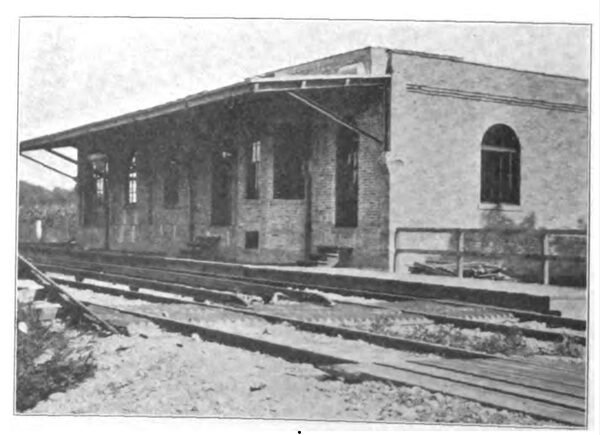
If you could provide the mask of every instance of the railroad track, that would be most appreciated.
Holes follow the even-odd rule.
[[[367,292],[370,300],[381,301],[377,304],[344,301],[344,296],[357,296],[357,291],[338,288],[317,288],[313,290],[303,290],[300,284],[287,283],[246,278],[239,276],[212,274],[179,269],[92,262],[61,257],[57,258],[43,257],[44,263],[38,263],[43,270],[75,276],[78,280],[95,279],[128,285],[133,289],[146,288],[194,297],[195,299],[234,304],[247,307],[251,304],[245,296],[250,295],[259,297],[265,302],[270,302],[277,294],[298,302],[308,302],[330,307],[335,303],[385,309],[400,312],[404,315],[427,320],[437,323],[451,324],[457,327],[509,334],[519,333],[524,336],[549,341],[561,341],[567,337],[574,343],[586,345],[585,333],[581,331],[583,325],[575,319],[570,319],[550,315],[462,302],[390,294],[384,295],[383,304],[380,292]],[[535,328],[519,325],[520,321],[532,320],[546,324],[545,328]],[[551,326],[560,325],[563,329],[553,330]]]
[[[143,300],[151,303],[136,310],[120,308],[117,302],[113,305],[100,304],[88,301],[87,305],[97,315],[108,312],[141,317],[169,330],[187,334],[197,334],[204,339],[264,353],[298,362],[308,362],[335,376],[353,380],[373,379],[397,384],[418,386],[429,390],[473,400],[490,406],[522,412],[572,425],[581,426],[585,424],[586,395],[585,374],[571,370],[554,368],[522,358],[511,358],[399,337],[384,335],[269,313],[260,310],[261,305],[254,306],[238,293],[194,287],[185,283],[151,280],[148,268],[102,264],[103,270],[93,270],[99,264],[78,262],[78,268],[60,264],[41,265],[46,271],[67,272],[81,280],[54,279],[59,284],[70,288],[90,290],[115,296]],[[304,332],[309,337],[291,342],[281,336],[270,336],[266,338],[254,328],[232,331],[226,327],[214,328],[157,314],[157,304],[187,304],[207,311],[222,310],[247,318],[258,318],[271,324],[275,323]],[[134,287],[138,284],[152,284],[151,289],[162,291],[169,290],[188,299],[143,291],[126,290],[80,281],[91,277],[119,282]],[[320,299],[299,297],[293,292],[292,298],[298,306],[313,306],[320,310],[333,311],[346,304],[340,302],[324,304]],[[319,341],[316,336],[331,336],[332,340],[343,341],[346,350],[333,350]],[[259,294],[264,301],[278,293],[255,290],[257,283],[252,283],[253,295]],[[367,357],[358,349],[362,346],[375,346],[380,349]],[[367,310],[382,310],[381,306],[358,305],[355,301],[351,305]],[[151,273],[163,272],[163,277],[172,277],[173,271],[155,270]],[[243,290],[243,280],[239,280],[237,290]],[[120,273],[128,271],[130,275],[114,273],[117,267]],[[409,357],[397,356],[410,351]],[[400,311],[397,315],[407,315]]]
[[[151,273],[165,271],[174,273],[216,278],[246,283],[262,284],[273,288],[296,289],[309,288],[320,292],[325,295],[338,295],[396,302],[404,302],[408,301],[421,302],[434,301],[441,304],[459,307],[467,307],[500,313],[517,318],[522,321],[533,321],[547,324],[551,328],[567,328],[578,331],[586,331],[586,321],[582,320],[517,308],[508,308],[500,306],[469,302],[463,299],[457,300],[433,296],[414,295],[405,288],[395,289],[393,293],[376,289],[363,288],[359,289],[309,284],[303,282],[281,281],[247,276],[245,266],[237,264],[195,260],[144,254],[125,253],[106,251],[68,251],[63,248],[49,247],[45,245],[26,244],[22,247],[42,262],[50,262],[63,261],[63,264],[72,266],[78,262],[97,268],[114,265],[143,268]]]
[[[244,315],[261,317],[270,322],[284,322],[311,333],[340,335],[347,341],[348,353],[332,353],[328,346],[314,344],[318,341],[307,337],[302,340],[295,340],[292,346],[283,336],[271,336],[267,339],[253,331],[235,332],[212,328],[151,313],[148,308],[126,309],[112,305],[93,303],[85,303],[96,315],[102,316],[109,312],[139,317],[155,323],[167,330],[189,335],[197,334],[203,339],[283,358],[292,362],[309,363],[332,375],[349,380],[377,380],[395,384],[417,386],[433,391],[452,395],[494,407],[521,412],[571,425],[580,426],[585,425],[585,380],[579,373],[567,370],[560,370],[514,359],[493,357],[489,355],[407,340],[373,340],[374,334],[363,333],[322,325],[316,325],[275,316],[266,316],[247,309],[183,301],[175,298],[115,289],[109,289],[110,294],[155,302],[190,303],[209,310],[228,310]],[[374,343],[386,349],[393,348],[423,353],[393,360],[383,358],[384,352],[373,352],[377,357],[364,358],[356,353],[356,339]],[[92,289],[92,284],[68,282],[59,282]],[[429,353],[443,355],[444,359],[427,357]],[[114,315],[106,320],[115,321]]]

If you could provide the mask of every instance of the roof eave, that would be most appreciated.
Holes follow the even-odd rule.
[[[211,103],[243,95],[273,92],[286,92],[304,90],[320,90],[350,86],[379,86],[389,81],[389,76],[355,75],[308,75],[268,78],[256,77],[221,88],[196,94],[164,104],[87,124],[60,132],[22,141],[20,145],[20,152],[68,146],[73,146],[64,141],[87,134],[137,122]]]

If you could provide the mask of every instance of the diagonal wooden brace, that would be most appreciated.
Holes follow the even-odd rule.
[[[302,96],[294,92],[287,92],[288,95],[297,100],[301,102],[314,110],[331,119],[337,123],[349,129],[374,141],[380,144],[384,144],[384,140],[379,138],[356,126],[345,121],[340,117],[334,113],[327,109],[322,106],[318,103],[305,96]]]

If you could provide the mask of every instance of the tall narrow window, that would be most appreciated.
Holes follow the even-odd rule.
[[[87,178],[83,186],[84,197],[83,198],[83,223],[85,226],[92,225],[94,226],[102,224],[102,218],[104,215],[104,208],[107,204],[108,182],[108,174],[109,168],[107,155],[99,153],[92,153],[87,156],[86,168]]]
[[[289,124],[284,124],[279,129],[274,146],[274,198],[279,199],[304,199],[304,193],[305,184],[303,163],[304,163],[304,144],[296,128]]]
[[[168,164],[165,175],[164,179],[163,192],[163,201],[165,207],[170,208],[177,206],[179,202],[179,193],[180,173],[178,164],[176,160],[171,159]]]
[[[126,188],[127,188],[126,196],[128,204],[137,204],[137,184],[138,180],[137,161],[137,154],[135,151],[131,156],[129,161],[128,172],[128,176]]]
[[[232,194],[233,166],[235,162],[235,157],[233,153],[226,151],[220,151],[213,154],[212,170],[211,209],[211,225],[220,226],[227,226],[231,225],[232,215]]]
[[[105,156],[92,162],[91,169],[92,167],[95,190],[95,199],[98,204],[102,203],[105,200],[106,192],[108,185],[108,175],[109,167],[107,158]]]
[[[517,136],[513,129],[503,124],[496,124],[489,128],[484,135],[481,147],[481,191],[480,198],[482,202],[501,204],[520,204],[520,144]]]
[[[95,184],[95,196],[96,200],[100,202],[104,200],[104,193],[105,189],[104,187],[105,183],[105,179],[102,173],[98,172],[99,171],[94,171],[93,175]]]
[[[336,226],[343,227],[356,227],[358,223],[358,160],[359,138],[358,134],[344,127],[339,127],[338,134],[336,140]]]
[[[256,141],[251,144],[251,153],[247,161],[246,178],[246,199],[259,199],[259,185],[258,181],[259,177],[259,163],[261,158],[260,153],[261,149],[261,145],[260,141]]]

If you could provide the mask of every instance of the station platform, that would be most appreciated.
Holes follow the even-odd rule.
[[[482,304],[518,310],[534,311],[549,314],[557,314],[576,319],[587,320],[588,298],[588,290],[583,288],[559,286],[443,276],[395,274],[390,272],[364,269],[323,267],[305,267],[293,265],[261,265],[202,260],[180,257],[172,257],[158,253],[151,255],[144,253],[131,252],[74,250],[40,244],[20,244],[19,249],[27,253],[50,257],[61,256],[65,258],[82,259],[97,261],[116,261],[122,264],[151,265],[158,265],[162,267],[201,272],[223,276],[246,277],[269,281],[288,282],[292,285],[300,287],[333,287],[419,297],[456,300],[465,302]]]
[[[383,271],[348,268],[318,267],[246,265],[243,268],[263,277],[282,278],[287,277],[290,281],[322,283],[326,285],[337,286],[344,283],[353,287],[362,285],[366,289],[374,286],[378,289],[394,292],[400,290],[404,293],[409,288],[415,289],[414,296],[419,295],[419,290],[429,297],[432,291],[446,295],[451,299],[460,299],[471,302],[488,303],[509,308],[540,311],[559,311],[562,316],[585,320],[587,319],[587,288],[582,288],[506,281],[426,275],[401,275]]]

